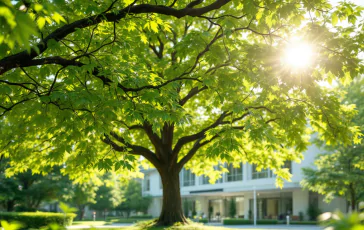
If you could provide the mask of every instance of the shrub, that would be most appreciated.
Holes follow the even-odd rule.
[[[299,220],[302,221],[304,220],[304,214],[301,210],[299,213]]]
[[[25,228],[39,228],[54,223],[63,226],[67,226],[71,225],[73,220],[76,215],[77,214],[66,214],[58,213],[36,212],[0,212],[0,220],[5,220],[9,222],[17,221],[23,224]]]
[[[153,218],[152,215],[134,215],[136,216],[131,216],[128,218],[135,219],[152,219]]]
[[[319,223],[316,221],[291,221],[290,224],[293,225],[316,225]]]
[[[236,214],[236,203],[235,198],[231,198],[230,204],[229,215],[231,218],[234,218]]]
[[[312,204],[310,204],[307,210],[307,215],[309,216],[309,220],[314,221],[317,219],[317,218],[321,213],[320,209],[316,206]]]
[[[206,218],[202,218],[200,219],[194,219],[193,222],[202,223],[208,223],[208,219]]]
[[[249,225],[254,223],[254,221],[253,220],[239,219],[224,219],[223,222],[224,225]],[[278,220],[257,220],[257,225],[273,225],[278,224]]]
[[[248,225],[252,224],[252,221],[251,220],[241,219],[224,219],[223,222],[224,225]]]
[[[278,220],[257,220],[257,224],[260,225],[273,225],[278,224]]]

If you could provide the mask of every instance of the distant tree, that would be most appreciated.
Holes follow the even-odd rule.
[[[54,169],[52,172],[45,175],[39,174],[33,174],[31,170],[28,170],[22,173],[20,173],[10,178],[6,177],[4,172],[6,168],[6,164],[1,166],[0,173],[0,202],[4,208],[8,211],[14,211],[15,206],[17,206],[18,210],[27,211],[33,211],[38,209],[43,201],[49,201],[58,198],[61,194],[62,188],[65,182],[65,178],[61,176],[59,169]]]
[[[127,218],[129,217],[131,212],[133,211],[146,213],[151,202],[151,197],[148,196],[144,197],[142,195],[142,188],[140,182],[139,182],[135,180],[130,180],[126,186],[123,192],[124,200],[120,205],[118,205],[116,209],[125,213]]]
[[[104,183],[103,185],[99,187],[96,193],[95,203],[91,204],[90,205],[91,208],[95,210],[100,211],[103,213],[105,220],[107,211],[114,209],[122,202],[123,198],[121,191],[120,181],[116,175],[109,173],[104,175],[103,175],[101,180],[105,182]]]
[[[359,202],[364,200],[364,143],[359,144],[354,144],[347,146],[334,147],[330,146],[325,146],[325,148],[329,153],[318,155],[315,161],[316,168],[303,168],[304,180],[300,183],[305,187],[312,191],[325,195],[325,200],[329,202],[336,196],[345,198],[350,204],[351,210],[356,210]],[[364,84],[364,77],[363,77],[353,82],[347,89],[348,94],[345,96],[344,103],[349,104],[353,103],[357,106],[358,115],[353,120],[354,124],[360,127],[361,132],[363,133],[364,127],[364,88],[362,87]]]
[[[71,204],[76,206],[78,210],[77,217],[80,220],[84,219],[85,207],[90,204],[93,204],[97,201],[95,200],[97,191],[99,189],[99,185],[90,181],[91,182],[80,184],[73,184],[71,183],[68,188],[65,189],[65,191],[64,200]]]

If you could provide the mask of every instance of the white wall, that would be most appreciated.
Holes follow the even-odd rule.
[[[346,213],[346,203],[345,199],[341,198],[336,198],[329,203],[327,203],[324,201],[324,197],[321,195],[319,195],[319,209],[323,212],[331,212],[336,210],[340,210],[341,212]]]
[[[302,212],[305,216],[309,205],[309,192],[306,190],[296,190],[292,193],[293,211],[293,215],[298,216],[300,212]]]

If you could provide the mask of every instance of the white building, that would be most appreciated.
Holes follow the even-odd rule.
[[[180,179],[182,202],[186,214],[192,216],[192,210],[196,211],[198,216],[203,216],[208,217],[210,211],[212,220],[218,220],[229,215],[229,207],[231,199],[235,199],[236,209],[236,217],[248,219],[253,215],[254,211],[253,195],[255,187],[257,198],[257,219],[283,219],[287,214],[291,215],[293,220],[298,219],[300,212],[308,219],[307,210],[310,204],[319,208],[322,212],[331,211],[338,209],[344,212],[346,211],[346,200],[337,198],[328,204],[324,202],[322,196],[302,189],[300,185],[303,176],[301,170],[302,167],[313,166],[314,158],[320,151],[314,146],[310,146],[308,150],[304,154],[304,159],[300,164],[293,162],[287,162],[285,167],[289,167],[292,175],[291,182],[285,182],[283,189],[275,187],[275,179],[273,174],[269,169],[264,171],[257,172],[254,166],[249,164],[242,164],[239,169],[229,167],[229,173],[224,173],[223,177],[214,184],[209,184],[207,177],[202,176],[198,177],[193,174],[188,170],[183,169],[180,174]],[[162,186],[160,177],[156,169],[144,170],[145,176],[143,182],[143,195],[149,195],[153,197],[153,201],[147,213],[155,217],[159,216],[162,204]]]

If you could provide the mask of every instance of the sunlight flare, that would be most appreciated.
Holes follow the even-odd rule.
[[[282,61],[284,65],[288,65],[290,67],[294,69],[303,69],[308,67],[312,64],[314,56],[313,53],[313,49],[311,45],[307,43],[299,42],[291,42],[286,48],[283,54],[283,56]]]

